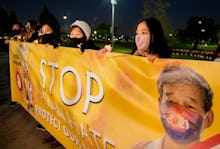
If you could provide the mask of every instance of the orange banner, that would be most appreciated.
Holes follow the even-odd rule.
[[[12,100],[17,101],[40,123],[58,140],[67,148],[98,148],[108,149],[115,148],[124,149],[131,148],[137,143],[143,140],[154,140],[163,135],[165,131],[160,119],[159,100],[159,95],[157,87],[157,81],[159,76],[165,67],[174,65],[189,67],[206,79],[214,93],[212,110],[214,114],[214,120],[210,127],[206,128],[201,135],[201,141],[207,140],[220,132],[220,117],[219,113],[220,105],[220,95],[219,91],[220,85],[220,79],[218,76],[218,70],[220,63],[205,61],[182,60],[172,59],[158,59],[152,64],[144,57],[140,57],[112,52],[105,55],[98,51],[88,50],[82,53],[77,49],[64,47],[60,47],[55,49],[51,46],[28,43],[23,43],[10,41],[10,69]],[[215,145],[220,143],[218,141]]]

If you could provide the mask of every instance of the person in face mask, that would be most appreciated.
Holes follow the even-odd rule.
[[[80,48],[82,52],[86,49],[89,49],[98,50],[101,48],[97,46],[96,46],[92,40],[90,38],[91,33],[91,29],[89,25],[85,21],[77,20],[76,21],[72,23],[70,30],[70,42],[68,46],[70,47],[79,48]]]
[[[168,46],[165,39],[162,27],[160,23],[156,18],[150,17],[151,18],[146,18],[139,21],[136,26],[135,42],[134,49],[132,52],[133,55],[139,56],[143,56],[147,57],[150,62],[153,62],[157,57],[162,58],[170,58],[171,56],[171,51]]]
[[[16,23],[14,24],[13,24],[11,32],[11,37],[15,39],[16,38],[17,39],[19,39],[22,38],[17,36],[21,35],[22,31],[22,25],[20,23]]]
[[[12,26],[9,39],[7,39],[3,42],[7,45],[8,45],[10,40],[17,40],[22,41],[23,39],[23,35],[24,33],[22,28],[22,24],[20,23],[14,23]]]
[[[157,85],[159,94],[159,109],[161,121],[166,132],[162,137],[156,140],[152,141],[144,141],[136,144],[134,148],[139,149],[169,149],[173,148],[178,149],[188,149],[200,142],[200,135],[204,129],[210,127],[213,121],[213,117],[212,104],[213,93],[207,81],[200,75],[191,69],[187,67],[181,66],[169,66],[164,69],[160,75],[157,81]]]
[[[61,42],[60,35],[58,30],[54,25],[53,27],[52,23],[44,23],[41,27],[40,32],[38,36],[38,43],[42,44],[46,44],[53,45],[55,49],[57,46],[58,48],[58,44],[59,46]]]

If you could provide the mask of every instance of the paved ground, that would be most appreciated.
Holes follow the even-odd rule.
[[[50,135],[46,132],[41,131],[36,129],[37,122],[23,109],[23,107],[18,104],[14,106],[9,106],[10,100],[10,85],[9,81],[8,60],[8,56],[4,56],[3,58],[1,55],[0,60],[0,148],[3,149],[47,149],[50,147],[50,143],[42,143],[44,138]],[[65,149],[63,148],[65,147],[61,146],[56,148],[57,149]]]
[[[44,132],[36,129],[37,122],[19,105],[15,105],[14,107],[10,107],[10,106],[6,104],[0,106],[0,148],[5,149],[46,149],[50,147],[50,143],[43,143],[43,139],[49,135],[47,132]],[[63,147],[57,147],[57,149],[61,149],[65,147]]]

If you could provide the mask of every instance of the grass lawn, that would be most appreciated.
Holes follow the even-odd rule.
[[[116,43],[115,42],[114,47],[113,51],[115,52],[126,53],[131,53],[133,48],[133,43]],[[193,46],[190,44],[169,44],[170,48],[173,49],[192,49]],[[199,45],[198,48],[198,49],[203,50],[210,51],[214,51],[217,47],[217,45],[206,45],[208,46],[203,45]],[[98,45],[100,47],[104,47],[104,42],[95,42],[97,46]]]
[[[132,52],[132,43],[114,43],[113,53],[114,52],[129,54]],[[103,42],[95,42],[96,45],[102,48],[103,46],[104,48],[105,43]]]
[[[4,51],[0,51],[0,56],[3,56],[8,55],[8,52]]]
[[[170,49],[192,49],[193,47],[193,45],[189,44],[170,44],[168,45],[172,48]],[[198,49],[203,50],[209,51],[210,49],[212,51],[216,49],[217,47],[217,45],[206,45],[208,46],[204,45],[200,45],[199,44]]]
[[[132,52],[133,47],[133,43],[114,43],[114,45],[113,52],[129,54]],[[202,58],[198,56],[193,56],[180,54],[178,55],[172,55],[172,58],[181,59],[190,59],[205,60],[209,60],[209,58]],[[171,49],[192,49],[193,46],[189,44],[171,44],[169,45]],[[210,51],[214,51],[217,47],[217,45],[210,45],[206,46],[204,45],[200,45],[197,47],[201,50]],[[104,47],[105,43],[103,42],[95,42],[96,45],[100,47]],[[8,52],[5,52],[5,50],[0,50],[0,56],[8,55]]]
[[[198,54],[197,55],[193,54],[188,55],[183,53],[179,53],[179,55],[171,55],[171,58],[178,59],[185,59],[202,60],[211,60],[212,58],[212,56],[210,54],[209,56]],[[113,52],[115,52],[129,54],[131,53],[133,48],[133,44],[131,43],[115,43],[114,46]],[[193,47],[192,45],[188,44],[169,44],[170,48],[173,49],[192,49]],[[217,45],[199,45],[198,48],[199,50],[204,51],[214,51],[217,47]],[[104,43],[102,42],[94,42],[100,47],[104,47]]]

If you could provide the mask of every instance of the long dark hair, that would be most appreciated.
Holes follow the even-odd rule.
[[[150,54],[155,54],[159,55],[160,58],[170,58],[171,56],[171,51],[167,44],[161,24],[156,18],[153,17],[147,18],[141,20],[137,22],[136,26],[136,30],[139,23],[140,24],[141,22],[145,22],[149,29],[150,33],[150,44],[149,46]],[[133,54],[137,48],[135,41],[134,43],[134,49],[132,53]]]
[[[50,26],[53,31],[53,32],[49,34],[45,34],[38,37],[39,43],[44,44],[49,44],[54,46],[55,48],[62,44],[62,41],[60,36],[60,32],[59,28],[56,28],[58,27],[51,22],[49,21],[47,22],[43,22],[41,26],[41,27],[47,24],[49,26]]]

